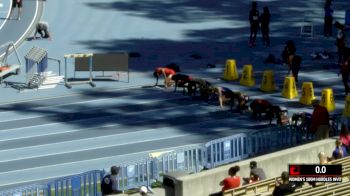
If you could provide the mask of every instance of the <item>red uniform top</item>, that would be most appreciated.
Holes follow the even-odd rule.
[[[348,146],[349,146],[350,142],[350,135],[348,135],[340,134],[340,139],[343,145]]]
[[[319,125],[329,125],[329,114],[326,108],[322,106],[318,105],[317,105],[314,110],[312,115],[312,119],[311,130],[312,132],[316,132]]]
[[[240,177],[236,176],[232,177],[229,177],[225,178],[223,182],[224,184],[223,189],[222,187],[222,191],[223,191],[239,187],[240,185]]]
[[[158,74],[162,74],[162,69],[164,69],[164,71],[167,76],[170,75],[174,75],[177,73],[175,71],[169,68],[165,68],[159,67],[155,69],[157,70],[156,71]]]

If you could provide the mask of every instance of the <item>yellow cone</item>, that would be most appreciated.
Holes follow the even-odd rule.
[[[345,103],[345,107],[343,112],[343,116],[348,117],[350,117],[350,95],[348,95],[347,97],[346,95]]]
[[[236,61],[233,59],[228,59],[226,62],[224,73],[223,79],[226,80],[230,81],[235,80],[239,79],[238,78],[238,73],[236,67]]]
[[[265,92],[272,92],[276,90],[276,86],[275,81],[274,74],[272,70],[267,70],[263,72],[263,77],[261,87],[260,89]]]
[[[298,91],[297,93],[296,87],[295,80],[293,76],[286,76],[285,81],[284,79],[284,84],[282,92],[282,97],[284,97],[288,99],[292,99],[298,96]]]
[[[253,72],[253,68],[252,65],[244,65],[241,79],[240,80],[240,84],[246,86],[253,86],[255,85],[255,81]]]
[[[312,104],[312,100],[316,99],[315,95],[314,97],[313,83],[311,82],[303,82],[302,87],[302,94],[300,99],[300,103],[304,104],[305,105],[310,105]]]
[[[327,108],[328,112],[332,112],[331,111],[335,110],[335,104],[333,94],[333,90],[330,88],[326,88],[322,90],[322,94],[321,101],[320,105],[326,108]]]

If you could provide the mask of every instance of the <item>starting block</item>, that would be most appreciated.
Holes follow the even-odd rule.
[[[322,94],[321,101],[320,105],[326,108],[327,108],[328,112],[334,111],[335,109],[335,104],[334,100],[333,91],[331,88],[326,88],[322,90]]]
[[[300,99],[300,103],[304,104],[305,105],[310,105],[312,104],[312,100],[316,99],[315,95],[314,97],[313,83],[311,82],[303,82],[302,87],[302,94]]]
[[[346,96],[345,102],[345,106],[342,114],[344,115],[342,116],[349,117],[350,117],[350,95]]]
[[[246,86],[253,86],[255,85],[255,81],[253,72],[253,68],[252,65],[244,65],[241,79],[240,80],[240,84]]]
[[[237,80],[238,78],[238,74],[236,66],[236,61],[233,59],[228,59],[226,62],[225,67],[223,79],[229,81]]]
[[[276,90],[276,86],[275,81],[274,74],[272,70],[267,70],[263,72],[263,77],[261,87],[260,89],[265,92],[272,92]]]
[[[297,93],[295,79],[293,76],[286,76],[286,79],[285,77],[282,93],[282,97],[284,97],[288,99],[292,99],[298,96],[298,91]]]

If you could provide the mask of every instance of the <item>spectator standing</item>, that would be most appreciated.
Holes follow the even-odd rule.
[[[296,185],[292,183],[289,182],[289,175],[287,171],[283,171],[281,175],[282,182],[280,182],[276,181],[276,186],[274,190],[272,195],[275,196],[283,196],[294,192],[296,188]]]
[[[47,22],[43,21],[39,21],[36,26],[36,31],[35,31],[33,39],[37,39],[36,38],[37,33],[39,33],[42,39],[43,38],[49,38],[47,39],[51,40],[51,36],[48,29],[49,29],[49,26]]]
[[[118,189],[118,176],[120,169],[120,167],[112,166],[110,170],[110,174],[106,175],[102,180],[101,185],[101,191],[103,196],[105,195],[112,194],[118,194],[123,192],[119,190]]]
[[[269,27],[270,19],[271,15],[267,6],[266,5],[263,9],[263,12],[260,17],[261,26],[261,30],[263,43],[264,46],[269,47],[270,45],[269,31]]]
[[[23,0],[13,0],[12,3],[12,8],[10,14],[10,19],[12,19],[13,12],[16,7],[18,8],[18,11],[17,20],[20,20],[20,18],[22,11],[23,4]]]
[[[337,47],[338,59],[338,64],[339,64],[343,63],[344,57],[344,53],[346,46],[346,41],[347,43],[345,31],[345,26],[341,24],[337,21],[335,22],[335,26],[338,30],[336,41],[335,43]]]
[[[292,68],[292,63],[294,56],[296,52],[296,48],[295,44],[293,40],[289,40],[284,44],[286,44],[282,53],[282,59],[284,63],[288,65],[288,74],[289,74]]]
[[[347,59],[342,63],[341,62],[340,71],[342,77],[342,81],[344,86],[345,94],[346,95],[350,92],[350,88],[348,82],[349,82],[350,68],[350,57]]]
[[[326,0],[326,2],[324,8],[325,15],[324,18],[324,35],[325,37],[329,37],[332,36],[332,28],[333,18],[333,14],[334,10],[332,8],[331,3],[332,5],[332,0]]]
[[[333,151],[332,156],[332,160],[336,160],[341,158],[349,156],[348,155],[348,153],[346,147],[342,145],[342,143],[340,139],[337,139],[335,142],[336,146],[334,150]]]
[[[314,100],[313,99],[312,104],[314,108],[311,121],[311,133],[314,133],[314,139],[317,140],[325,139],[329,137],[329,130],[330,132],[329,123],[329,114],[326,108],[320,105],[318,100]]]
[[[249,13],[250,29],[250,39],[249,46],[251,47],[255,47],[256,43],[256,36],[259,29],[259,12],[257,8],[257,2],[253,1],[255,2],[252,2],[252,7]]]

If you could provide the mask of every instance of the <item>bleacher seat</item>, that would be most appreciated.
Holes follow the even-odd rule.
[[[341,159],[335,160],[330,162],[330,164],[342,164],[342,183],[317,183],[316,187],[313,187],[307,183],[304,184],[302,188],[296,189],[295,193],[289,195],[294,196],[303,195],[310,196],[320,196],[332,194],[339,195],[350,195],[350,189],[348,188],[350,185],[350,156]],[[240,195],[263,196],[271,196],[274,189],[275,185],[276,178],[270,178],[268,179],[251,184],[239,187],[239,188],[227,190],[223,193],[223,196],[236,196]],[[281,178],[277,178],[279,180]]]

